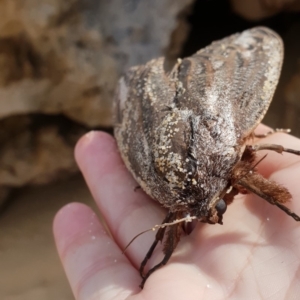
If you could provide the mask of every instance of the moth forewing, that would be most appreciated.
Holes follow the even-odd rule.
[[[186,92],[183,94],[183,98],[190,99],[185,105],[199,115],[212,113],[215,116],[226,118],[229,126],[228,131],[234,132],[241,137],[250,133],[262,119],[268,108],[276,88],[280,75],[283,57],[283,46],[281,38],[275,33],[268,28],[258,27],[229,37],[213,43],[190,57],[184,60],[180,68],[179,77]],[[197,80],[200,74],[214,75],[208,76],[206,80]]]
[[[203,222],[222,224],[222,217],[228,204],[232,202],[235,195],[247,190],[247,185],[252,192],[259,191],[262,180],[250,176],[255,173],[256,152],[260,150],[248,147],[246,143],[266,112],[273,96],[280,74],[283,55],[283,46],[280,37],[271,30],[263,27],[257,27],[215,42],[191,56],[178,61],[170,71],[166,70],[164,58],[155,59],[144,65],[135,67],[129,70],[120,81],[115,100],[115,136],[123,159],[126,165],[144,191],[163,205],[168,211],[167,219],[169,223],[189,216]],[[167,262],[179,240],[180,226],[177,222],[170,230],[160,229],[153,244],[141,266],[142,285],[152,272]],[[163,238],[166,230],[167,237],[164,250],[165,256],[163,261],[144,275],[143,270],[157,243]],[[272,191],[265,188],[260,196],[265,195],[265,199],[287,212],[272,195]],[[254,181],[258,186],[252,188]],[[290,152],[299,155],[299,151]],[[265,149],[274,150],[273,146]]]

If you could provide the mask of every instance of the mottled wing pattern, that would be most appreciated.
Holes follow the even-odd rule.
[[[158,200],[157,196],[162,187],[157,183],[161,180],[158,174],[154,170],[154,162],[155,134],[160,126],[164,117],[169,112],[169,105],[171,105],[176,94],[176,81],[171,77],[175,76],[164,70],[164,58],[159,58],[148,62],[147,64],[131,68],[120,80],[117,90],[115,101],[115,129],[114,131],[122,157],[127,167],[131,172],[141,187],[150,195]]]
[[[272,99],[280,74],[283,55],[283,46],[280,37],[275,33],[267,28],[261,27],[257,27],[231,36],[215,42],[188,58],[184,59],[179,68],[178,80],[182,82],[184,90],[182,97],[178,99],[178,103],[183,103],[185,107],[193,110],[196,115],[210,114],[217,117],[220,116],[233,121],[232,126],[232,130],[236,132],[237,137],[243,137],[248,135],[260,122],[265,114]]]
[[[144,65],[131,68],[120,80],[115,101],[115,115],[116,119],[115,134],[121,154],[126,165],[142,188],[166,207],[172,207],[173,211],[184,209],[200,216],[210,201],[214,201],[227,185],[233,167],[240,158],[243,138],[250,134],[263,117],[269,105],[276,87],[281,68],[283,48],[280,38],[269,29],[257,27],[213,43],[190,57],[178,61],[171,71],[166,69],[164,58],[155,59]]]

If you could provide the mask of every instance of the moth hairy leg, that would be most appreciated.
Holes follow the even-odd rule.
[[[291,149],[283,147],[282,145],[272,144],[258,144],[256,145],[251,145],[253,146],[248,145],[246,146],[247,150],[254,152],[262,150],[269,150],[274,151],[278,153],[282,153],[285,152],[293,154],[298,155],[300,156],[300,150]]]
[[[297,221],[300,221],[300,217],[295,213],[282,204],[291,199],[291,195],[286,188],[273,181],[269,180],[265,178],[261,175],[255,172],[251,172],[253,173],[248,173],[248,175],[243,177],[238,181],[236,186],[238,185],[255,194],[259,196],[270,203],[270,204],[275,205]]]
[[[255,134],[254,132],[254,137],[257,138],[264,138],[268,136],[279,132],[284,133],[290,133],[291,131],[290,129],[276,128],[277,129],[273,129],[269,131],[264,134]]]
[[[162,261],[149,270],[143,278],[142,283],[141,281],[140,287],[143,288],[146,281],[151,274],[158,269],[166,264],[170,258],[176,247],[180,239],[181,229],[181,224],[179,223],[169,227],[167,232],[167,236],[164,247],[164,251],[163,251],[165,255]]]
[[[159,241],[162,242],[163,238],[165,233],[166,227],[161,227],[156,234],[155,239],[153,243],[147,253],[145,257],[140,266],[140,267],[139,271],[142,278],[145,278],[145,276],[143,273],[145,265],[146,267],[147,262],[151,257]],[[168,212],[168,213],[162,223],[163,224],[168,222],[172,220],[174,216],[174,213]]]

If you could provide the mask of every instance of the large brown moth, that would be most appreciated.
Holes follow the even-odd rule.
[[[279,36],[271,30],[263,27],[257,27],[212,43],[192,56],[180,60],[168,71],[164,58],[154,59],[144,65],[133,67],[120,79],[115,100],[115,135],[121,155],[127,167],[143,190],[163,205],[168,211],[167,215],[158,231],[154,242],[141,265],[140,272],[143,279],[141,287],[152,272],[166,263],[179,242],[182,226],[177,220],[195,220],[212,224],[222,224],[222,218],[227,206],[238,193],[252,192],[281,209],[296,220],[300,222],[300,217],[283,205],[291,196],[287,189],[276,183],[266,179],[256,172],[255,167],[257,163],[256,152],[262,150],[269,150],[300,155],[300,151],[285,148],[280,145],[262,144],[253,146],[247,141],[255,135],[254,130],[264,116],[272,99],[280,74],[283,57],[283,45]],[[156,245],[165,238],[164,260],[144,274],[144,268]]]

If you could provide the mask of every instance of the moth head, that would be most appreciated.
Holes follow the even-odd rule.
[[[217,224],[217,223],[222,225],[223,224],[222,219],[223,221],[223,215],[226,211],[227,209],[227,205],[226,201],[222,198],[216,198],[216,200],[212,201],[210,204],[210,208],[208,209],[208,213],[201,221],[206,223],[213,224]]]
[[[208,223],[215,224],[215,223],[222,224],[223,215],[224,215],[227,209],[227,206],[232,202],[234,197],[238,194],[238,190],[237,189],[230,186],[230,187],[223,190],[219,195],[214,197],[209,203],[208,216],[206,219],[207,224]]]
[[[218,223],[222,224],[223,213],[224,214],[226,212],[227,208],[227,204],[224,199],[219,199],[216,204],[214,208],[215,211],[217,215],[218,219]]]

